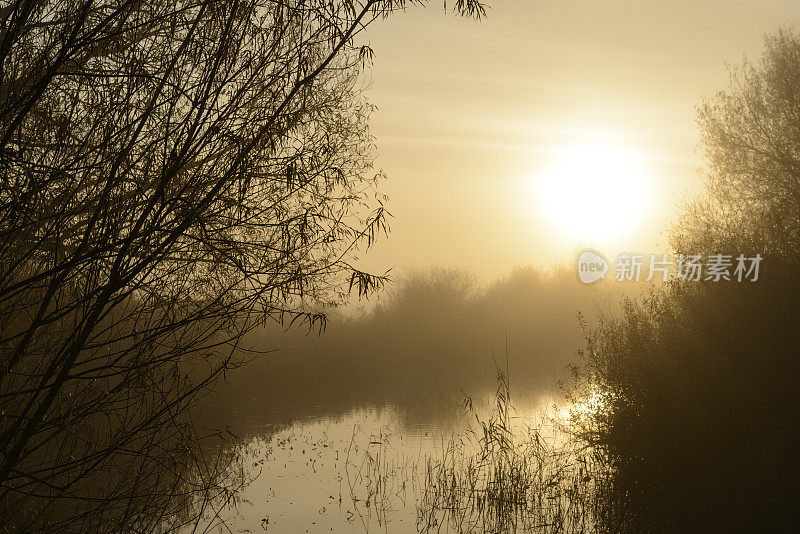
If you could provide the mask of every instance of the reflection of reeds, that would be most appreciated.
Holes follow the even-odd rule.
[[[512,403],[506,372],[498,371],[498,386],[488,413],[467,399],[468,431],[455,433],[450,439],[437,435],[422,437],[419,446],[404,443],[403,434],[394,432],[392,425],[362,428],[360,423],[353,424],[351,436],[331,441],[327,437],[313,444],[331,452],[325,463],[332,462],[338,481],[338,499],[335,481],[317,497],[327,497],[318,512],[321,517],[338,502],[339,518],[351,524],[348,528],[366,532],[377,530],[406,532],[415,528],[420,532],[505,532],[574,533],[615,531],[601,528],[607,509],[603,495],[608,495],[609,474],[602,459],[590,450],[579,448],[583,441],[574,438],[576,430],[571,427],[581,415],[579,408],[570,409],[570,420],[529,421],[518,415]],[[310,437],[285,433],[272,439],[251,441],[245,446],[229,453],[238,460],[228,471],[234,481],[248,482],[263,466],[275,461],[273,450],[285,452],[300,443],[309,443]],[[222,526],[243,496],[221,494],[206,505],[206,521],[201,528]],[[300,448],[307,470],[305,476],[317,475],[315,459],[305,459],[305,450]],[[258,511],[262,527],[273,524],[266,512]],[[282,511],[273,506],[270,513]]]
[[[446,446],[440,458],[427,457],[423,489],[418,504],[417,518],[419,531],[426,532],[444,527],[459,532],[595,532],[600,530],[598,519],[602,510],[601,485],[606,483],[607,473],[598,457],[573,445],[566,429],[554,424],[554,430],[562,439],[548,441],[539,429],[525,425],[522,429],[512,428],[513,407],[506,373],[498,369],[498,386],[494,411],[487,417],[479,418],[468,401],[467,405],[477,424],[464,439],[452,442]]]
[[[346,519],[353,522],[357,519],[361,522],[365,532],[369,532],[371,523],[376,522],[378,527],[386,529],[393,513],[406,506],[409,489],[413,493],[417,483],[416,469],[419,463],[417,458],[409,458],[392,449],[390,432],[382,430],[376,435],[370,434],[367,442],[361,449],[357,443],[367,436],[355,426],[347,451],[345,465],[345,477],[353,510],[346,510]]]

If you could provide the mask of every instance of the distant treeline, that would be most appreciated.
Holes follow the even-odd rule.
[[[266,354],[251,353],[252,362],[230,373],[201,409],[208,425],[232,424],[239,428],[262,423],[289,422],[300,417],[340,413],[367,404],[401,403],[411,409],[427,399],[462,400],[465,394],[477,396],[494,390],[496,377],[493,355],[504,365],[507,350],[513,389],[529,394],[552,394],[583,339],[577,312],[596,310],[612,303],[611,284],[582,285],[574,269],[562,268],[548,272],[523,266],[490,284],[483,284],[467,272],[453,268],[437,268],[412,272],[400,277],[372,309],[357,317],[340,313],[332,315],[324,332],[320,336],[302,326],[286,327],[268,326],[253,333],[243,345],[256,351],[276,349]]]

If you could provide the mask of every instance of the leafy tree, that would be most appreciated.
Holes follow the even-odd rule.
[[[0,5],[0,390],[0,523],[9,531],[145,531],[172,528],[193,516],[177,514],[193,502],[207,502],[217,470],[198,454],[188,409],[233,364],[242,334],[263,321],[302,320],[316,325],[325,319],[308,304],[336,304],[349,289],[367,293],[385,280],[357,270],[352,259],[387,229],[385,208],[376,187],[382,175],[371,168],[374,146],[366,125],[370,109],[358,92],[358,76],[372,52],[356,40],[372,21],[406,7],[402,0],[327,1],[261,0],[126,0],[92,1],[17,0]],[[479,18],[485,11],[476,0],[458,0],[456,10]]]
[[[797,359],[800,281],[797,276],[800,184],[800,39],[786,30],[767,38],[763,59],[757,67],[747,63],[732,72],[730,88],[702,104],[698,114],[708,166],[707,185],[703,197],[688,206],[683,220],[673,229],[673,245],[678,253],[764,255],[758,282],[672,282],[640,302],[627,301],[616,316],[607,315],[599,328],[591,332],[578,375],[582,390],[602,400],[585,420],[581,436],[605,455],[613,472],[613,484],[607,496],[605,527],[614,532],[788,532],[795,529],[798,469],[795,458],[800,420],[796,410],[800,364]]]
[[[673,246],[676,250],[715,253],[723,249],[744,248],[766,254],[780,254],[786,259],[800,248],[800,163],[800,37],[787,30],[780,30],[775,35],[767,36],[762,60],[755,64],[747,60],[739,67],[731,69],[729,88],[704,101],[698,109],[698,120],[707,167],[704,192],[698,199],[687,204],[683,218],[673,230]]]

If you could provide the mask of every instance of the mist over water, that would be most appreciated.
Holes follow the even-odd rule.
[[[440,268],[410,272],[388,288],[378,304],[362,314],[334,313],[324,332],[310,332],[303,325],[286,329],[271,325],[255,332],[247,340],[252,348],[275,347],[275,352],[256,355],[245,366],[230,373],[202,403],[197,424],[210,430],[228,429],[244,444],[235,449],[248,480],[238,505],[224,514],[228,526],[244,529],[267,525],[279,531],[362,531],[391,525],[391,532],[417,532],[418,493],[424,489],[425,470],[432,459],[448,458],[450,443],[469,443],[468,453],[478,450],[474,437],[475,423],[490,416],[496,408],[499,374],[506,375],[514,410],[508,425],[517,430],[535,428],[555,439],[556,427],[568,412],[568,366],[585,340],[580,324],[594,323],[599,312],[613,306],[615,295],[640,293],[642,287],[581,284],[574,268],[563,267],[549,271],[520,267],[494,283],[480,283],[467,270]],[[382,488],[375,488],[375,469],[385,471]],[[378,489],[384,493],[370,510],[368,503]]]
[[[550,272],[521,267],[500,280],[483,285],[466,271],[447,267],[409,273],[390,286],[380,304],[361,316],[333,315],[323,333],[310,332],[303,325],[287,329],[272,325],[254,332],[242,345],[254,348],[268,347],[275,352],[247,355],[252,360],[245,366],[230,373],[206,399],[200,415],[209,426],[227,425],[244,432],[263,426],[282,425],[314,418],[342,415],[360,407],[398,407],[409,424],[445,422],[459,413],[451,407],[462,405],[465,397],[483,398],[495,390],[495,362],[505,367],[507,359],[511,385],[521,402],[525,398],[535,399],[564,397],[558,387],[584,338],[577,319],[580,310],[590,322],[598,310],[612,305],[613,287],[581,284],[574,269],[563,268]]]
[[[432,4],[392,0],[6,1],[0,5],[0,523],[0,534],[325,532],[623,534],[795,532],[800,491],[800,387],[800,37],[798,0],[746,2],[490,2],[462,0]]]

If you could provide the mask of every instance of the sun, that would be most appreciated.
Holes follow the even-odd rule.
[[[620,147],[601,143],[587,143],[560,148],[555,151],[552,161],[536,178],[536,193],[540,210],[559,233],[568,238],[591,244],[603,244],[625,236],[640,223],[648,208],[651,178],[641,164],[641,159],[633,152]]]

